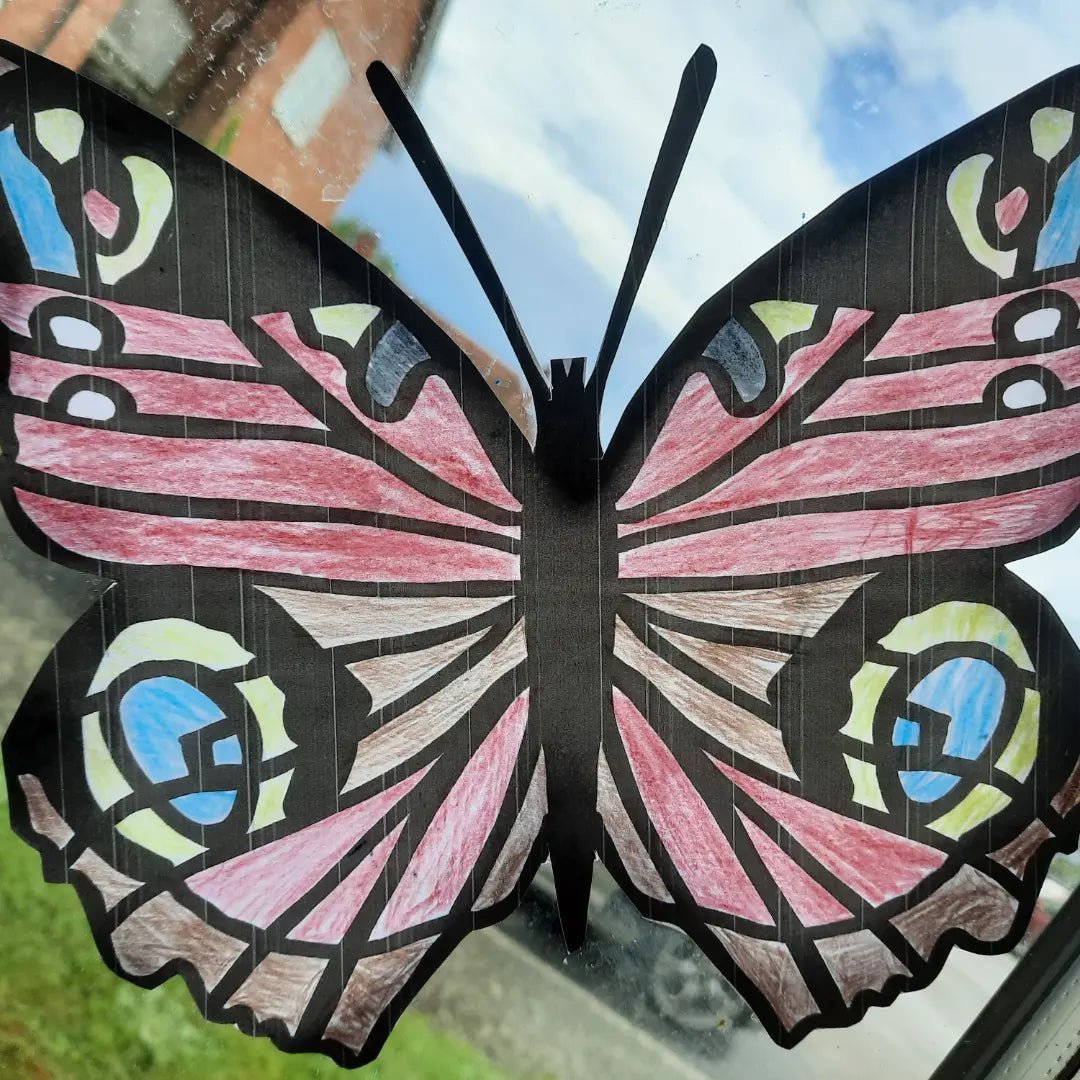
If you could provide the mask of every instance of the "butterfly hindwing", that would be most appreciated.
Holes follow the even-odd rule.
[[[704,305],[644,384],[613,442],[619,547],[612,705],[598,768],[605,860],[644,913],[684,928],[749,998],[774,1039],[789,1045],[817,1026],[851,1024],[869,1007],[930,982],[955,943],[978,952],[1007,951],[1022,935],[1053,852],[1075,847],[1079,744],[1068,708],[1079,671],[1076,646],[1050,606],[1005,565],[1071,536],[1080,499],[1080,400],[1073,366],[1080,339],[1075,231],[1078,75],[1069,71],[990,114],[846,195]]]
[[[48,877],[76,884],[103,956],[120,975],[150,986],[180,970],[207,1016],[267,1034],[287,1050],[321,1049],[351,1064],[372,1058],[402,1007],[465,932],[505,916],[541,858],[546,769],[530,707],[519,570],[520,504],[509,487],[513,458],[526,450],[527,404],[519,393],[516,425],[499,402],[506,375],[493,387],[437,324],[386,277],[300,214],[205,151],[109,93],[39,58],[5,46],[0,88],[0,313],[10,348],[3,413],[3,503],[18,533],[39,554],[109,579],[112,585],[63,638],[35,680],[4,741],[14,827],[41,851]]]

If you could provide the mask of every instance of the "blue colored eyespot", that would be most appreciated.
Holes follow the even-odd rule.
[[[243,760],[242,748],[238,736],[233,735],[217,741],[213,744],[212,751],[214,765],[241,765]]]
[[[943,749],[944,754],[969,760],[976,760],[987,747],[1001,717],[1006,691],[1005,679],[993,664],[979,658],[961,657],[944,662],[923,679],[908,696],[910,701],[951,717]]]
[[[169,801],[182,814],[197,824],[206,825],[216,824],[224,820],[232,810],[237,795],[237,791],[206,791],[180,796]]]
[[[148,778],[156,783],[179,779],[189,774],[180,740],[185,736],[224,718],[224,714],[212,700],[189,683],[171,676],[161,676],[148,679],[133,686],[124,696],[120,704],[121,725],[133,756]]]
[[[120,705],[121,724],[133,757],[150,780],[156,783],[180,779],[189,775],[181,741],[186,736],[224,718],[225,714],[210,698],[186,681],[168,675],[144,680],[131,688],[124,696]],[[191,821],[200,825],[212,825],[223,821],[233,809],[237,795],[237,790],[195,791],[169,800],[172,806]],[[215,741],[211,749],[215,765],[236,765],[242,763],[243,751],[237,735]]]
[[[919,723],[903,718],[897,718],[895,722],[892,739],[893,745],[897,747],[915,747],[919,745],[921,730]]]
[[[945,661],[919,682],[908,696],[908,701],[949,717],[949,724],[942,750],[943,756],[975,760],[986,750],[1001,719],[1006,689],[1004,677],[993,664],[979,658],[961,657]],[[960,777],[948,771],[947,762],[943,762],[940,770],[901,770],[899,776],[901,785],[908,798],[917,803],[933,803],[950,793],[960,781]],[[921,724],[899,716],[893,726],[892,743],[894,747],[919,747],[922,735]]]
[[[899,776],[902,787],[909,798],[916,802],[925,803],[932,803],[950,792],[960,780],[958,776],[937,771],[927,770],[901,771]]]

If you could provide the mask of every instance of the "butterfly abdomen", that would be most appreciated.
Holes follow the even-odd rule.
[[[601,822],[595,811],[597,786],[596,764],[603,725],[611,710],[611,653],[614,631],[614,585],[617,579],[614,506],[600,495],[598,412],[594,385],[584,383],[584,361],[554,361],[552,397],[538,407],[537,469],[530,474],[522,511],[522,576],[529,643],[530,684],[537,689],[532,705],[539,724],[547,763],[549,811],[545,829],[555,881],[564,936],[569,947],[578,947],[584,939],[593,862],[602,840]]]

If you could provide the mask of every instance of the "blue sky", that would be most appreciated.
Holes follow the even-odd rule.
[[[698,43],[707,41],[719,56],[718,82],[642,293],[641,311],[631,326],[622,366],[625,396],[699,304],[748,263],[847,188],[1080,57],[1080,32],[1070,0],[962,3],[929,0],[684,0],[674,14],[662,0],[583,4],[576,0],[451,0],[416,103],[485,239],[540,357],[595,354],[682,67]],[[407,158],[399,151],[380,154],[340,210],[374,228],[397,263],[401,283],[492,351],[509,356],[504,337]]]
[[[1080,61],[1080,27],[1074,0],[680,0],[617,0],[586,4],[576,0],[452,0],[415,103],[479,227],[538,357],[595,356],[683,65],[702,40],[713,46],[719,61],[717,84],[624,339],[604,416],[608,427],[659,354],[699,305],[756,257],[851,186],[1049,75]],[[401,152],[380,154],[340,209],[378,232],[404,286],[491,351],[510,360],[505,338],[411,164]],[[1025,570],[1080,627],[1080,586],[1068,565],[1080,551],[1071,544]]]

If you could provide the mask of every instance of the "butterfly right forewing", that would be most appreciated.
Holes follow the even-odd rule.
[[[1074,248],[1054,259],[1072,192],[1068,179],[1076,75],[1069,72],[851,193],[706,304],[646,382],[616,439],[619,576],[613,647],[613,698],[598,766],[605,860],[644,913],[684,928],[748,997],[774,1038],[789,1046],[817,1026],[851,1024],[866,1008],[933,980],[952,945],[988,952],[1010,949],[1022,935],[1051,856],[1076,844],[1080,743],[1067,716],[1080,658],[1060,619],[1005,563],[1064,541],[1075,527],[1080,485],[1075,356],[1080,340]],[[1000,175],[997,207],[986,187]]]

